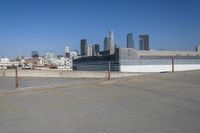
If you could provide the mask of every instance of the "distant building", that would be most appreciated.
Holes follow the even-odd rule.
[[[144,39],[143,38],[139,38],[139,44],[138,42],[139,46],[138,45],[139,49],[140,50],[144,50]]]
[[[72,59],[76,59],[78,56],[78,52],[74,50],[75,51],[70,51],[70,55],[69,58]]]
[[[0,62],[6,63],[10,62],[10,59],[8,58],[2,58],[1,57]]]
[[[100,48],[99,44],[96,44],[92,46],[92,55],[94,56],[99,55]]]
[[[65,57],[68,58],[70,58],[70,52],[66,53],[65,52]]]
[[[115,32],[111,31],[109,33],[109,38],[108,43],[109,41],[109,46],[110,54],[114,54],[115,50],[115,44],[114,37],[114,33]]]
[[[114,54],[115,50],[115,46],[114,37],[114,32],[112,31],[109,32],[109,37],[105,37],[104,42],[104,51],[109,51],[109,54]]]
[[[87,44],[87,40],[86,39],[82,39],[80,43],[81,56],[85,56],[86,54]]]
[[[34,59],[38,59],[39,58],[39,54],[38,51],[32,51],[32,58]]]
[[[56,66],[57,66],[58,69],[72,70],[73,63],[72,60],[73,59],[61,57],[62,58],[58,59],[51,60],[51,63]]]
[[[45,53],[45,58],[47,59],[51,59],[56,57],[56,55],[52,52],[49,52]]]
[[[196,51],[199,52],[200,52],[200,45],[197,45],[196,47]]]
[[[128,33],[127,36],[127,48],[134,48],[134,42],[133,37],[133,33]]]
[[[57,59],[58,57],[59,59],[63,57],[63,55],[57,55]]]
[[[24,60],[25,58],[22,54],[18,54],[17,58],[15,59],[18,61]]]
[[[69,53],[70,51],[69,47],[66,46],[64,51],[65,53]]]
[[[149,35],[147,34],[142,34],[144,35],[139,35],[139,39],[143,39],[143,49],[141,50],[149,50],[150,49],[149,46]]]
[[[174,70],[176,71],[195,70],[200,69],[200,52],[194,51],[159,51],[153,50],[155,51],[145,50],[138,50],[131,48],[117,48],[114,55],[96,56],[86,57],[80,58],[73,60],[73,62],[75,70],[86,71],[105,71],[108,69],[107,65],[109,61],[110,63],[110,67],[111,71],[130,72],[168,72],[172,70],[172,57],[174,57],[175,61],[175,65]],[[106,52],[108,51],[103,51]]]
[[[18,66],[22,63],[19,61],[13,61],[8,58],[0,58],[0,69],[8,69],[16,67],[14,66]]]
[[[109,46],[108,37],[105,37],[104,42],[104,51],[109,50]]]
[[[28,58],[29,59],[25,59],[25,64],[31,64],[31,66],[35,67],[40,66],[40,60],[42,59],[36,58],[38,59],[34,59]]]
[[[91,45],[87,45],[86,50],[86,56],[92,56],[92,46]]]
[[[69,58],[70,58],[70,51],[69,47],[65,47],[64,53],[64,57]]]
[[[76,50],[70,51],[70,48],[69,47],[65,47],[65,53],[64,57],[67,58],[74,59],[78,57],[78,52]]]

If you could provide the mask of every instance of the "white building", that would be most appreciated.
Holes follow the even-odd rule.
[[[70,51],[69,47],[66,46],[64,51],[65,53],[69,53]]]
[[[11,62],[9,58],[1,58],[0,61],[0,69],[7,69],[7,67],[15,66],[19,66],[21,63],[22,62],[14,61]]]
[[[54,53],[52,52],[47,52],[45,55],[46,60],[47,59],[51,59],[56,57]]]
[[[86,56],[92,56],[92,46],[91,45],[87,45],[86,50]]]
[[[6,63],[10,62],[9,58],[2,58],[1,57],[0,62],[5,63]]]
[[[109,46],[110,54],[114,54],[115,50],[115,44],[114,37],[114,33],[115,32],[111,31],[109,33],[109,41],[108,39]]]
[[[60,59],[54,59],[50,60],[52,64],[56,65],[58,68],[59,69],[72,70],[73,62],[72,64],[72,59],[68,58],[61,57]]]
[[[71,59],[75,59],[79,56],[78,55],[77,51],[70,51],[70,57]]]

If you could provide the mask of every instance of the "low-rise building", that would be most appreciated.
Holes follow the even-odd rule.
[[[200,69],[200,53],[198,47],[196,51],[159,51],[155,50],[151,51],[147,50],[136,50],[132,48],[117,48],[114,55],[96,56],[80,58],[73,61],[74,66],[72,67],[77,70],[81,70],[88,71],[86,70],[101,71],[107,71],[108,69],[108,63],[109,61],[111,65],[110,67],[112,71],[129,72],[161,72],[172,71],[172,60],[174,60],[174,71],[195,70]]]
[[[0,69],[14,68],[14,67],[22,65],[21,64],[21,62],[17,61],[10,61],[10,59],[8,58],[1,58],[0,61]]]

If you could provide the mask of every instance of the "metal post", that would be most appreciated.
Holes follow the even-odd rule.
[[[16,82],[15,85],[17,89],[19,86],[18,73],[18,67],[15,68],[15,72],[16,76],[15,74],[16,78]]]
[[[108,81],[110,78],[110,61],[108,64]]]
[[[174,57],[172,57],[172,72],[174,72]]]

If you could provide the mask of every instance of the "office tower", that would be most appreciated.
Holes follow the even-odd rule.
[[[92,55],[95,56],[99,54],[100,48],[99,44],[96,44],[92,46]]]
[[[139,50],[144,50],[144,39],[143,38],[139,38]]]
[[[108,37],[105,37],[104,42],[104,51],[109,50],[109,48]]]
[[[86,50],[86,56],[92,56],[92,46],[91,45],[87,45]]]
[[[65,56],[63,57],[70,58],[70,51],[69,53],[65,53]]]
[[[17,60],[21,61],[22,60],[26,58],[22,55],[22,54],[18,54]]]
[[[200,45],[197,45],[196,47],[196,51],[199,52],[200,52]]]
[[[95,56],[96,54],[95,47],[96,46],[92,45],[92,56]]]
[[[99,44],[95,44],[94,47],[95,55],[98,55],[100,50],[100,45]]]
[[[32,51],[32,58],[35,59],[39,58],[39,54],[38,51]]]
[[[53,59],[57,56],[52,52],[48,52],[46,53],[45,54],[45,58],[48,59]]]
[[[143,39],[143,45],[144,43],[143,47],[144,46],[143,50],[149,50],[149,35],[147,34],[142,34],[144,35],[139,35],[139,38],[142,39]]]
[[[92,55],[94,56],[99,55],[100,48],[99,44],[94,44],[96,45],[92,45]]]
[[[69,47],[65,47],[64,53],[65,51],[64,57],[69,58],[70,58],[70,51]]]
[[[66,46],[65,49],[65,53],[69,53],[70,51],[69,47]]]
[[[81,48],[80,47],[81,51],[81,56],[85,56],[86,54],[87,44],[87,40],[86,39],[82,39],[81,42],[80,46]]]
[[[127,36],[127,48],[134,48],[134,42],[133,37],[133,33],[128,33]]]
[[[78,55],[78,51],[74,50],[72,51],[70,51],[70,55],[69,58],[74,59],[76,59]]]
[[[108,39],[109,46],[110,54],[114,54],[115,50],[115,46],[114,37],[114,33],[115,32],[111,31],[109,33],[109,41]]]

